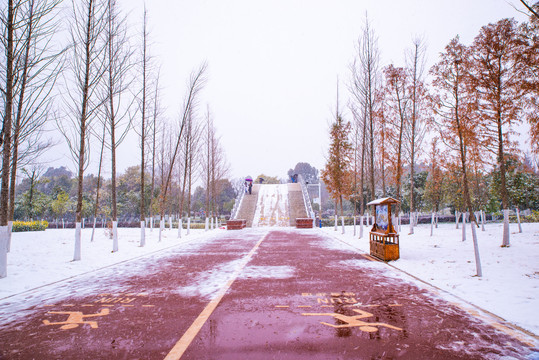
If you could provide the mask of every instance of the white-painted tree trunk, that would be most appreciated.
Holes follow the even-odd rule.
[[[478,277],[482,277],[482,270],[479,251],[478,244],[476,229],[476,223],[472,222],[470,222],[472,234],[474,249],[475,258],[476,266],[476,274]],[[464,223],[463,226],[464,228]]]
[[[5,278],[7,275],[7,252],[8,230],[8,226],[0,226],[0,278]]]
[[[401,226],[402,221],[401,218],[401,214],[399,214],[398,219],[398,233],[400,233],[402,231]]]
[[[354,214],[353,219],[353,235],[355,238],[356,234],[356,217]]]
[[[466,218],[465,213],[462,213],[462,241],[465,241],[466,239]]]
[[[159,235],[158,242],[161,242],[162,238],[162,234],[164,230],[165,224],[165,219],[163,218],[164,219],[160,219],[159,224]]]
[[[364,224],[363,223],[363,216],[360,216],[360,227],[359,238],[361,239],[363,236],[363,230],[364,232],[363,228]]]
[[[212,216],[210,223],[210,229],[213,230],[214,228],[214,219]]]
[[[433,232],[434,228],[435,216],[433,212],[431,218],[431,223],[430,236],[433,236]]]
[[[169,215],[169,230],[172,230],[172,217],[173,216]]]
[[[522,228],[520,218],[520,211],[518,207],[516,210],[516,212],[518,225],[519,229],[519,233],[522,233]]]
[[[435,214],[435,227],[437,230],[438,226],[439,215],[437,211]]]
[[[456,229],[459,229],[459,219],[460,215],[458,211],[456,209],[455,211],[455,215]]]
[[[334,217],[334,231],[337,231],[338,225],[338,217],[336,214]]]
[[[117,252],[119,250],[118,245],[118,241],[117,226],[118,222],[117,221],[113,221],[112,223],[112,227],[113,245],[113,252]]]
[[[140,245],[142,247],[144,247],[146,243],[145,238],[145,221],[140,221],[141,236]]]
[[[414,215],[411,211],[410,213],[409,218],[409,235],[412,234],[414,234],[414,225],[413,227],[414,221]]]
[[[85,218],[83,218],[82,221],[82,229],[86,228],[85,227]]]
[[[510,245],[510,238],[509,219],[509,210],[504,208],[503,213],[504,217],[503,228],[503,238],[502,247],[509,247]]]
[[[178,236],[176,237],[181,238],[182,236],[182,229],[183,223],[182,225],[182,220],[180,217],[178,220]]]
[[[342,233],[343,234],[345,234],[345,227],[344,220],[344,216],[341,216]]]
[[[81,259],[81,224],[80,222],[76,222],[75,231],[75,239],[74,254],[73,261],[80,261]]]
[[[62,228],[65,229],[65,222],[63,218],[62,221]]]
[[[191,219],[192,218],[188,217],[187,222],[187,226],[186,235],[189,235],[190,233],[190,227]]]
[[[90,241],[92,242],[94,241],[94,237],[96,226],[96,218],[94,218],[92,230],[91,239]]]
[[[13,231],[13,221],[9,220],[11,221],[8,221],[8,237],[6,247],[7,254],[8,253],[11,251],[12,229]]]
[[[149,218],[148,221],[150,227],[150,231],[153,232],[153,229],[154,225],[153,227],[154,220],[153,216]]]
[[[209,229],[209,219],[207,216],[205,219],[205,231],[208,231]]]

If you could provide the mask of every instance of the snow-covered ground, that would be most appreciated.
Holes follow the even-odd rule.
[[[439,288],[455,295],[466,301],[482,308],[534,333],[539,335],[539,223],[522,223],[523,232],[518,234],[518,225],[511,223],[511,246],[507,248],[500,247],[502,240],[502,224],[494,223],[485,224],[485,232],[478,229],[478,244],[483,276],[477,277],[471,230],[468,224],[466,241],[462,241],[462,228],[457,229],[454,224],[440,224],[431,238],[430,233],[431,225],[420,225],[414,229],[414,234],[408,235],[409,226],[403,226],[400,235],[400,259],[389,264]],[[359,239],[359,226],[356,227],[357,236],[353,236],[353,226],[346,226],[344,235],[340,226],[336,232],[333,227],[323,228],[324,232],[331,234],[365,252],[369,253],[368,229],[364,226],[364,237]]]
[[[288,184],[266,184],[260,187],[257,204],[253,221],[253,227],[276,226],[288,226],[289,222],[288,203]]]
[[[408,227],[403,227],[400,239],[400,259],[389,264],[499,316],[534,333],[539,334],[539,224],[524,223],[523,233],[519,233],[516,225],[511,224],[511,247],[501,248],[502,224],[486,224],[486,232],[478,231],[480,253],[484,277],[476,277],[475,261],[472,241],[469,227],[466,242],[461,240],[462,229],[456,229],[454,224],[441,224],[434,232],[434,236],[430,237],[430,225],[421,225],[415,228],[415,235],[407,235]],[[89,242],[91,229],[82,229],[82,260],[73,262],[74,229],[49,229],[44,232],[13,233],[12,251],[8,255],[8,276],[0,280],[0,299],[118,263],[179,246],[186,251],[194,251],[198,247],[216,238],[223,230],[210,231],[194,230],[188,236],[183,230],[182,239],[177,239],[177,229],[164,231],[162,241],[158,242],[158,229],[146,230],[146,247],[139,247],[140,229],[119,228],[119,252],[112,253],[112,242],[103,229],[97,229],[94,242]],[[368,231],[365,227],[363,239],[353,236],[353,227],[347,226],[344,236],[341,229],[325,228],[322,231],[365,252],[369,252]],[[281,269],[283,276],[287,276],[289,269]],[[250,269],[256,272],[265,271],[260,269]],[[338,243],[350,247],[335,240],[333,246]],[[359,235],[359,225],[356,230]]]
[[[161,242],[159,242],[159,229],[146,229],[146,243],[145,247],[140,247],[140,228],[119,228],[119,251],[112,253],[112,241],[107,235],[106,229],[98,228],[95,233],[94,242],[90,242],[92,228],[82,229],[82,259],[78,261],[73,261],[75,229],[48,229],[42,232],[25,232],[13,233],[11,251],[8,255],[7,277],[0,279],[0,300],[9,296],[85,273],[160,251],[173,246],[195,242],[199,243],[211,238],[210,234],[215,234],[215,231],[193,230],[187,236],[186,229],[182,230],[182,237],[178,238],[178,229],[164,229]]]

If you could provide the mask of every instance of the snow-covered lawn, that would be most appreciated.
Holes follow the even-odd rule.
[[[539,332],[539,223],[522,223],[523,232],[518,234],[518,225],[511,223],[511,247],[502,249],[502,224],[492,223],[486,224],[484,232],[478,229],[477,233],[483,276],[477,277],[471,230],[467,224],[466,241],[462,242],[462,228],[457,229],[454,224],[440,224],[431,238],[430,233],[430,225],[420,225],[414,229],[414,234],[408,236],[409,226],[403,226],[400,236],[400,259],[389,264],[499,316],[538,335]],[[368,253],[369,249],[368,230],[365,226],[363,239],[359,239],[359,225],[356,229],[358,235],[353,237],[353,226],[346,226],[344,236],[340,225],[336,232],[333,227],[322,230]]]
[[[208,231],[191,229],[189,236],[183,229],[182,237],[178,239],[178,229],[164,229],[161,242],[158,241],[159,235],[159,229],[146,229],[146,243],[145,247],[140,247],[140,228],[118,228],[119,246],[119,252],[112,253],[112,240],[108,238],[105,229],[98,228],[95,233],[94,242],[90,242],[92,229],[82,229],[82,259],[78,261],[72,261],[74,251],[75,229],[50,229],[40,232],[25,232],[13,233],[11,251],[8,255],[7,277],[0,280],[0,299],[48,284],[63,280],[81,274],[159,251],[177,245],[195,241],[202,242],[212,236],[209,235],[222,230]]]

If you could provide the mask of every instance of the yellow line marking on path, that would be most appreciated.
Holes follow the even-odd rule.
[[[277,305],[274,307],[279,308],[289,308],[290,306]]]
[[[72,307],[76,305],[72,304],[62,304],[62,306],[67,307]]]
[[[332,308],[335,306],[329,305],[323,305],[320,307],[327,308]]]
[[[223,286],[212,300],[208,304],[170,351],[165,358],[165,360],[179,360],[197,335],[205,323],[219,304],[226,293],[243,270],[263,241],[269,236],[269,231],[259,240],[244,259],[240,266],[235,271],[227,283]]]
[[[91,304],[84,304],[80,306],[84,307],[92,307],[95,305]]]
[[[122,305],[122,307],[134,307],[134,305],[124,305],[126,304]]]

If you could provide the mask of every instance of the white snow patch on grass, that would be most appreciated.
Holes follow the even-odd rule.
[[[537,309],[539,294],[539,223],[522,223],[523,233],[518,233],[518,226],[511,223],[511,247],[502,249],[502,224],[488,223],[484,232],[477,228],[479,253],[481,258],[483,277],[476,277],[476,270],[471,230],[468,223],[466,241],[462,242],[462,228],[457,229],[454,223],[440,224],[438,229],[434,229],[434,235],[430,237],[430,224],[419,225],[411,236],[407,234],[407,227],[403,227],[400,237],[400,260],[390,262],[391,265],[499,316],[534,333],[539,335],[539,313]],[[369,253],[369,234],[366,230],[362,239],[353,236],[353,226],[348,226],[344,235],[332,228],[323,228],[323,231],[350,244],[364,252]],[[351,252],[351,247],[339,241],[325,241],[324,246],[333,249],[340,249]]]
[[[190,235],[186,236],[184,232],[181,239],[177,239],[177,229],[163,231],[162,242],[158,242],[159,229],[146,229],[146,247],[140,247],[140,228],[118,228],[119,246],[119,251],[112,253],[112,240],[108,238],[104,229],[96,229],[94,241],[90,242],[91,228],[82,229],[82,260],[72,262],[74,249],[74,229],[48,229],[42,232],[25,232],[13,233],[11,251],[8,255],[8,276],[0,280],[0,299],[89,272],[156,252],[166,252],[168,248],[180,246],[184,251],[195,251],[200,246],[212,240],[215,234],[224,230],[208,232],[201,230],[191,230]],[[136,267],[130,267],[135,274],[137,270]]]

